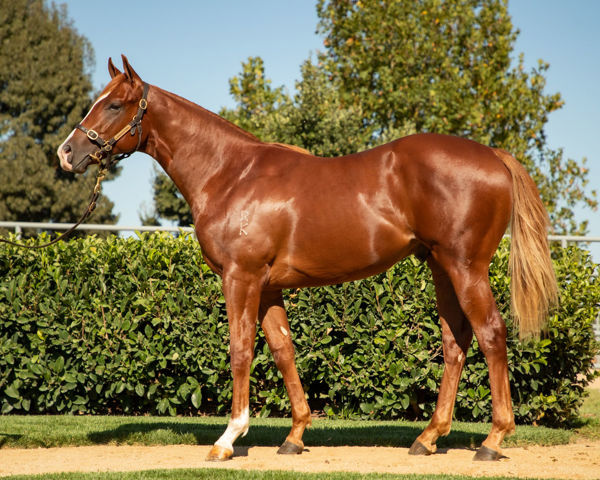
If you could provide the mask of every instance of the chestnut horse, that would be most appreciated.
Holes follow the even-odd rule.
[[[224,460],[233,457],[233,442],[249,428],[249,380],[257,323],[261,324],[276,364],[282,374],[291,404],[293,427],[278,452],[294,454],[303,452],[302,435],[312,418],[295,365],[293,345],[281,289],[336,284],[380,273],[411,253],[425,260],[432,270],[443,337],[444,371],[435,412],[430,422],[411,447],[410,454],[427,455],[436,452],[436,440],[450,431],[458,382],[474,332],[488,363],[492,400],[492,429],[474,457],[479,460],[499,459],[502,439],[515,430],[507,365],[506,326],[497,309],[488,278],[489,263],[509,223],[512,223],[512,308],[523,335],[538,334],[557,292],[546,236],[547,215],[533,181],[522,166],[508,153],[457,137],[432,134],[416,134],[369,150],[337,158],[319,158],[297,147],[264,142],[218,116],[178,96],[143,82],[123,56],[123,73],[108,61],[111,80],[81,123],[57,150],[62,169],[82,174],[90,164],[109,161],[113,155],[142,151],[155,158],[175,183],[191,208],[196,232],[205,261],[222,279],[230,331],[230,354],[233,383],[232,412],[227,429],[210,450],[207,460]]]

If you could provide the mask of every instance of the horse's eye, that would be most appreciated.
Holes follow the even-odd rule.
[[[117,111],[121,109],[121,104],[119,103],[111,103],[108,108],[112,111]]]

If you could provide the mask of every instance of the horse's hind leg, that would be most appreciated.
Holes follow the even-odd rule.
[[[293,419],[292,428],[283,445],[279,448],[278,453],[283,454],[300,454],[304,448],[302,438],[305,428],[311,424],[310,410],[296,369],[294,347],[286,313],[280,291],[277,292],[265,292],[262,297],[259,313],[259,319],[276,364],[282,375],[290,399]]]
[[[438,310],[442,327],[443,352],[445,366],[438,396],[436,408],[430,423],[414,442],[409,451],[413,455],[429,455],[436,451],[436,442],[439,437],[446,435],[450,432],[455,400],[459,381],[473,333],[471,328],[461,308],[449,278],[445,271],[441,268],[433,258],[429,256],[428,263],[432,271],[435,285]]]
[[[439,255],[437,259],[449,276],[461,307],[475,333],[479,346],[486,358],[488,365],[492,402],[492,429],[475,456],[474,460],[495,460],[501,457],[500,446],[505,436],[514,432],[515,427],[509,381],[506,342],[507,328],[498,310],[489,284],[488,269],[489,262],[481,261],[462,262],[452,255],[445,256]]]

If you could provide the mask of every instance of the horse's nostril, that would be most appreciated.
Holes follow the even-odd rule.
[[[66,144],[62,146],[62,152],[59,153],[59,156],[63,158],[66,163],[71,164],[72,164],[72,156],[73,158],[71,146],[68,144]]]

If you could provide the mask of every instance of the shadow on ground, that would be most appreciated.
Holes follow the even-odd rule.
[[[215,443],[226,427],[226,422],[205,425],[197,423],[165,420],[165,421],[124,424],[114,428],[87,434],[90,442],[96,444],[192,444],[209,445]],[[375,446],[410,447],[416,437],[421,433],[423,426],[392,425],[388,424],[384,425],[365,426],[358,423],[356,427],[350,426],[335,426],[335,421],[320,425],[315,421],[316,425],[306,431],[303,438],[306,446]],[[246,437],[239,438],[236,442],[236,446],[278,446],[285,440],[291,426],[291,420],[289,426],[257,425],[252,423]],[[480,445],[485,438],[484,434],[463,430],[459,427],[447,437],[439,438],[438,447],[466,447],[470,448]]]
[[[16,434],[12,434],[0,432],[0,448],[4,447],[8,442],[9,440],[18,441],[21,437],[22,439],[22,435]]]

